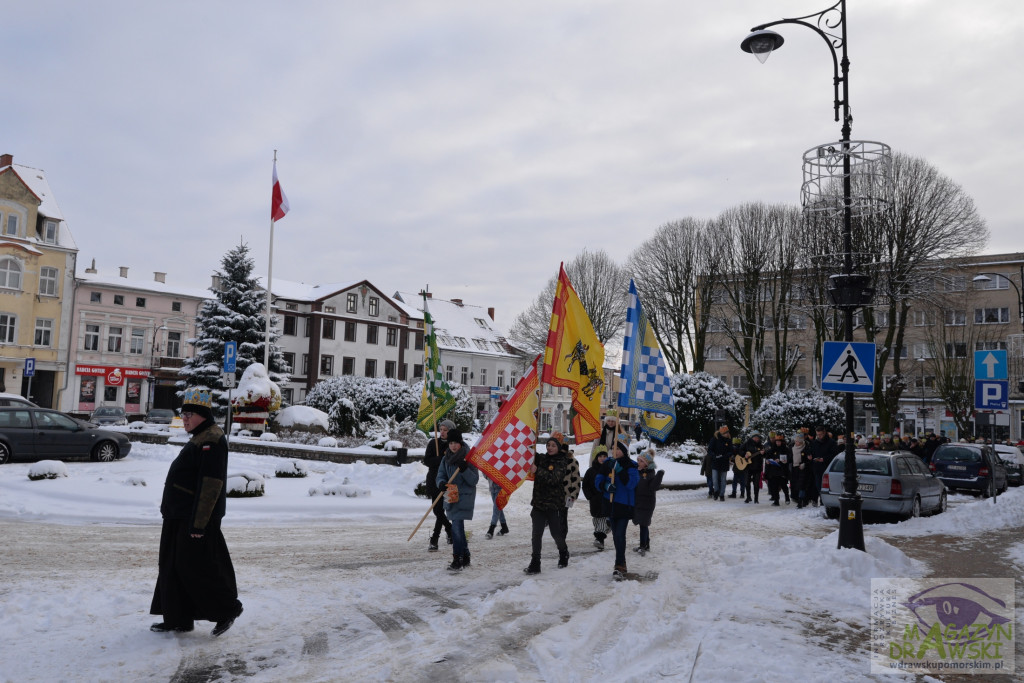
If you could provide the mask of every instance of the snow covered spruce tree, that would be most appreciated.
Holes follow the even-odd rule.
[[[681,442],[691,438],[701,444],[707,444],[716,429],[716,411],[723,411],[724,421],[738,432],[738,428],[742,423],[745,404],[744,399],[733,389],[716,377],[706,372],[696,372],[692,374],[678,374],[671,377],[671,382],[676,412],[676,424],[670,437],[673,442]]]
[[[802,427],[807,427],[813,431],[816,426],[823,425],[834,434],[842,433],[845,416],[844,410],[836,400],[817,390],[790,390],[783,392],[777,392],[763,399],[757,410],[751,415],[750,428],[765,434],[772,432],[780,432],[790,435]]]
[[[195,349],[194,356],[185,360],[176,385],[180,397],[186,389],[197,387],[211,390],[214,401],[214,412],[219,416],[225,414],[227,403],[227,390],[223,388],[221,379],[225,342],[234,340],[237,344],[236,378],[240,376],[252,363],[263,363],[266,338],[265,327],[265,292],[252,275],[254,264],[247,245],[241,244],[225,254],[221,262],[222,269],[214,273],[219,279],[219,290],[211,287],[214,297],[202,301],[196,319],[197,337],[187,340]],[[269,365],[269,378],[279,386],[288,381],[289,368],[279,347],[274,343],[281,335],[278,318],[274,315],[271,322]]]

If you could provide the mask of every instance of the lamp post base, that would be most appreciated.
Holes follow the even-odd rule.
[[[840,522],[838,542],[838,548],[850,548],[865,551],[863,531],[863,524],[861,516],[862,500],[860,496],[856,494],[852,495],[844,493],[840,498]]]

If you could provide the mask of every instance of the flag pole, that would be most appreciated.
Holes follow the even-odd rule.
[[[271,329],[272,283],[272,272],[274,233],[275,221],[273,215],[273,199],[272,206],[270,226],[270,234],[269,251],[268,268],[266,292],[267,292],[266,308],[266,321],[264,359],[264,365],[269,376],[269,356]],[[276,150],[275,148],[273,161],[276,168]]]

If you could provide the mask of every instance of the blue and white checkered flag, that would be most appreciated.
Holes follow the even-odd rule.
[[[646,432],[664,442],[675,424],[675,412],[668,369],[651,325],[644,313],[633,281],[631,279],[629,293],[630,303],[627,313],[627,320],[623,351],[621,374],[623,387],[618,396],[618,406],[635,408],[645,411],[642,418]]]

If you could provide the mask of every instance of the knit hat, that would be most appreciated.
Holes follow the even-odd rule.
[[[595,447],[591,455],[591,464],[593,464],[601,455],[608,456],[608,448],[602,444]]]
[[[199,415],[205,419],[214,419],[211,408],[212,404],[212,397],[209,390],[194,387],[185,391],[183,399],[182,412],[190,412]]]
[[[621,451],[622,455],[628,457],[629,454],[628,449],[628,445],[624,440],[619,440],[616,444],[616,450]]]
[[[461,432],[454,428],[450,428],[448,434],[447,440],[449,444],[454,443],[460,444],[464,444],[463,436]]]
[[[454,422],[449,419],[444,419],[439,425],[439,427],[443,427],[449,430],[453,430],[456,426]]]
[[[738,445],[741,443],[741,439],[738,437],[733,437],[732,442],[734,445]]]
[[[647,462],[648,466],[653,467],[654,465],[654,457],[653,448],[649,448],[638,455],[638,459],[642,459]]]
[[[556,431],[551,434],[549,441],[553,440],[557,442],[560,447],[565,444],[565,437],[562,432]]]

